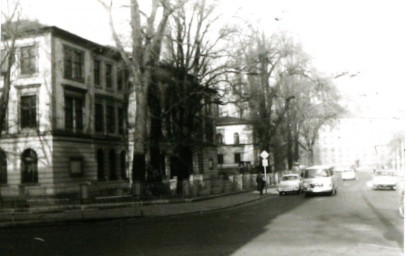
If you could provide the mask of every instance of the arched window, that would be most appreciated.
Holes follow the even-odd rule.
[[[4,151],[0,149],[0,184],[7,184],[7,157]]]
[[[97,177],[99,181],[101,181],[105,180],[104,169],[104,153],[102,149],[99,149],[97,152]]]
[[[218,145],[222,145],[223,143],[223,138],[222,134],[218,133],[217,135],[216,133],[216,140]]]
[[[234,133],[234,144],[239,144],[239,135],[236,131],[236,133]]]
[[[126,169],[126,152],[124,151],[123,150],[120,154],[120,171],[121,179],[125,180],[128,179]]]
[[[22,184],[31,183],[38,183],[38,168],[37,166],[38,162],[37,155],[35,151],[31,149],[27,149],[22,153],[21,158],[21,172],[22,170],[21,177],[21,182]]]
[[[117,179],[116,166],[116,154],[114,150],[110,150],[109,153],[109,170],[110,168],[109,179],[111,180],[115,180]]]

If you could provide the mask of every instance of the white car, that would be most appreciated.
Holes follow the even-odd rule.
[[[278,183],[278,187],[279,195],[283,195],[292,192],[298,194],[301,192],[302,188],[302,180],[299,174],[286,174],[284,175],[283,175],[279,184]]]
[[[372,180],[372,185],[373,189],[378,189],[387,188],[391,189],[396,190],[397,179],[395,175],[394,171],[390,170],[376,170]]]
[[[303,173],[303,190],[306,196],[313,194],[327,193],[331,195],[336,195],[337,191],[337,186],[336,177],[334,174],[334,167],[326,165],[322,165],[318,166],[312,166],[305,169]]]
[[[356,179],[356,175],[355,170],[351,169],[346,169],[341,172],[341,176],[342,180],[354,180]]]

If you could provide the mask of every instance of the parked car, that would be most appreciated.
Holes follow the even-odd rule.
[[[372,188],[376,190],[377,189],[391,189],[396,190],[397,179],[393,170],[376,170],[372,180]]]
[[[299,174],[295,174],[291,173],[293,174],[286,174],[281,177],[281,180],[279,184],[278,185],[278,190],[280,195],[286,194],[292,192],[298,194],[301,192],[302,188],[302,180]]]
[[[342,180],[355,180],[356,178],[356,173],[354,169],[344,169],[343,171],[342,169],[341,176]]]
[[[312,166],[305,169],[303,175],[303,190],[306,195],[312,194],[323,193],[328,193],[331,195],[335,195],[337,192],[337,183],[336,178],[334,174],[334,166],[327,166],[321,165],[319,166]]]

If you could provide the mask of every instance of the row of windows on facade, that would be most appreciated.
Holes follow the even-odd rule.
[[[221,133],[217,133],[219,134],[216,134],[216,137],[217,143],[221,145],[224,144],[224,138],[222,134]],[[239,134],[236,131],[234,134],[234,144],[240,144]]]
[[[234,163],[239,164],[242,162],[241,159],[241,153],[234,153]],[[224,164],[224,155],[222,154],[218,154],[217,156],[218,164]]]
[[[117,77],[117,90],[122,91],[125,85],[129,80],[129,73],[127,69],[120,69],[115,76],[112,62],[108,63],[95,58],[93,61],[93,79],[95,86],[101,87],[103,78],[104,78],[106,88],[113,90],[114,80]],[[84,82],[84,51],[65,45],[63,50],[64,56],[64,70],[63,74],[65,79],[73,80],[80,82]],[[21,75],[33,75],[38,72],[38,53],[37,46],[34,45],[30,46],[19,47],[19,66]],[[0,52],[2,65],[1,68],[2,73],[6,72],[7,64],[5,49]],[[104,64],[104,73],[102,73],[102,67]]]
[[[118,133],[123,135],[125,127],[125,117],[126,119],[125,109],[122,107],[115,108],[114,106],[108,105],[104,109],[104,104],[96,103],[95,106],[95,132],[104,132],[106,122],[107,127],[107,132],[112,133],[116,133],[116,121],[115,123],[117,113],[118,125]],[[84,101],[81,97],[65,96],[65,128],[69,130],[81,131],[83,128],[83,113]],[[21,96],[20,102],[21,120],[21,128],[37,128],[37,100],[35,95],[29,95],[27,96]]]
[[[38,184],[38,160],[37,155],[35,151],[31,149],[26,149],[21,155],[21,184]],[[97,179],[100,181],[106,181],[105,170],[105,161],[104,152],[101,148],[97,152]],[[110,180],[117,180],[118,178],[116,164],[116,154],[115,150],[110,150],[108,154],[109,171],[108,178]],[[0,150],[0,184],[7,184],[8,180],[7,173],[7,156],[4,151]],[[122,151],[120,154],[120,176],[122,180],[127,180],[128,178],[126,171],[126,152]],[[72,177],[83,177],[83,158],[72,158],[71,161],[80,161],[80,165],[71,165],[78,169],[74,170],[69,170]]]

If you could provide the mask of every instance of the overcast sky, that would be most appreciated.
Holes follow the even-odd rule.
[[[373,114],[377,116],[397,117],[401,115],[400,110],[405,108],[406,66],[404,62],[406,58],[406,34],[405,30],[406,18],[406,1],[401,0],[270,0],[216,0],[219,4],[219,9],[224,15],[225,20],[230,21],[232,16],[238,16],[244,19],[260,23],[263,29],[270,32],[283,31],[293,36],[295,40],[302,43],[304,49],[312,58],[313,65],[321,72],[328,76],[343,72],[357,75],[353,77],[348,76],[335,79],[335,83],[343,93],[359,103],[366,104],[363,108],[369,110],[369,115]],[[26,17],[35,18],[48,25],[54,25],[101,44],[112,44],[109,28],[104,10],[96,0],[21,0]],[[4,9],[6,0],[1,0]],[[120,0],[124,3],[128,1]]]

